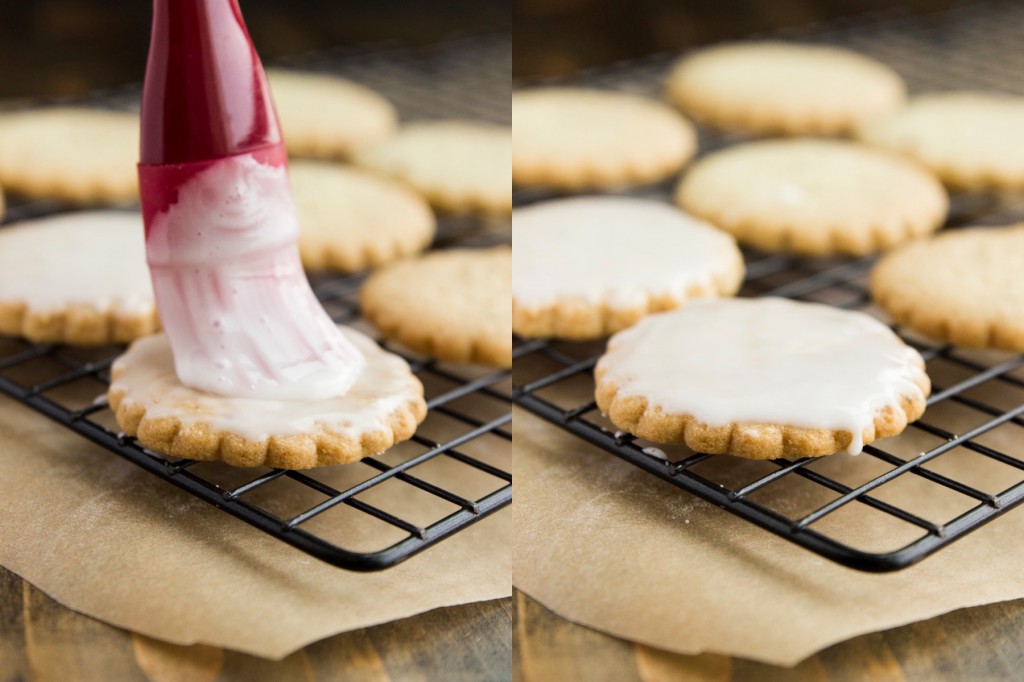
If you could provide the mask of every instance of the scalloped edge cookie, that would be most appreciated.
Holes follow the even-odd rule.
[[[438,120],[405,124],[392,138],[358,149],[352,159],[355,164],[405,183],[424,196],[434,209],[447,213],[480,213],[490,215],[507,215],[512,209],[511,157],[512,153],[511,129],[505,126],[462,120]]]
[[[676,174],[697,152],[696,129],[686,118],[664,103],[625,92],[562,87],[525,90],[514,94],[512,100],[513,124],[513,182],[519,186],[540,185],[566,190],[603,189],[656,182]],[[586,119],[588,114],[600,116],[604,121],[603,136],[595,131],[593,120]],[[550,128],[562,128],[554,138],[550,138]],[[619,119],[613,126],[607,121],[609,117]]]
[[[722,129],[756,134],[809,135],[835,136],[852,133],[863,122],[898,109],[906,99],[906,87],[901,77],[887,65],[855,51],[826,45],[777,41],[727,42],[699,50],[678,61],[667,78],[666,93],[669,100],[696,119]],[[833,103],[821,88],[806,88],[795,70],[813,64],[816,69],[828,59],[832,70],[826,85],[840,101]],[[751,89],[735,86],[744,78],[760,86],[781,83],[768,94],[751,95]],[[860,78],[860,91],[853,97],[844,75]],[[803,102],[785,88],[806,89],[806,97]],[[765,65],[778,68],[766,74]],[[781,58],[781,64],[772,65],[770,60]],[[731,77],[722,76],[720,70],[728,71]]]
[[[851,142],[811,138],[793,138],[755,141],[739,144],[708,155],[696,163],[678,184],[674,200],[687,211],[733,234],[739,242],[767,251],[820,256],[840,254],[862,256],[886,250],[939,229],[946,219],[949,198],[939,179],[922,165],[891,153]],[[855,163],[871,171],[872,181],[884,170],[890,175],[888,188],[899,182],[902,192],[885,197],[887,203],[870,204],[860,185],[848,187],[843,203],[834,199],[820,216],[784,217],[801,198],[805,189],[795,184],[777,187],[786,165],[803,153],[806,167],[818,176],[808,178],[814,183],[826,177],[841,186],[848,179],[835,164],[845,164],[847,172]],[[779,166],[778,172],[766,169],[768,158]],[[739,177],[753,168],[758,175]],[[770,196],[763,185],[774,191]]]
[[[426,201],[405,185],[381,176],[354,168],[318,161],[295,161],[290,164],[290,178],[300,224],[299,248],[304,268],[312,271],[335,270],[350,273],[376,267],[421,252],[429,245],[435,235],[436,221]]]
[[[398,126],[398,115],[394,106],[382,95],[368,87],[341,77],[318,72],[274,68],[266,70],[289,154],[296,156],[325,159],[347,159],[359,147],[379,142],[393,136]]]
[[[514,276],[512,302],[512,328],[515,333],[530,338],[598,339],[630,326],[647,315],[680,307],[693,299],[734,295],[742,284],[745,272],[743,256],[731,235],[692,217],[664,202],[628,197],[597,196],[555,200],[516,210],[513,214],[513,235],[519,230],[519,251],[513,255],[515,273],[517,263],[520,269]],[[644,224],[662,232],[651,240],[664,243],[665,238],[686,229],[690,232],[675,248],[701,246],[702,263],[684,268],[677,259],[656,283],[616,282],[616,273],[602,270],[605,290],[600,298],[556,292],[539,305],[523,294],[523,281],[527,287],[543,282],[547,291],[559,274],[548,267],[532,271],[523,262],[532,252],[525,244],[524,229],[535,231],[537,240],[555,260],[563,262],[582,257],[579,246],[597,227],[594,222],[616,211],[622,222],[615,225],[616,239],[603,232],[588,257],[604,245],[616,248],[616,259],[624,259],[629,252],[634,263],[621,266],[627,270],[641,267],[636,261],[650,261],[647,248],[657,248],[656,244],[644,244],[637,241]],[[558,249],[559,228],[568,230],[566,250]],[[536,222],[526,227],[521,221],[532,218]],[[695,276],[692,267],[701,268]],[[631,301],[623,305],[623,296]],[[521,282],[518,296],[516,282]]]
[[[0,263],[7,266],[0,271],[0,334],[19,336],[38,343],[62,343],[85,346],[125,343],[160,330],[160,324],[146,266],[142,219],[137,213],[98,210],[75,212],[21,222],[0,229]],[[101,286],[100,292],[89,292],[90,278],[118,278],[113,287]],[[97,264],[95,251],[90,256],[90,249],[99,251],[107,262]],[[138,300],[125,300],[139,295],[140,285],[149,293]],[[124,260],[128,260],[136,270],[125,274]],[[124,243],[111,241],[122,233],[129,236]],[[27,277],[31,282],[31,291],[16,291],[24,286]],[[13,291],[3,280],[7,277],[15,278]],[[14,263],[3,264],[5,253],[16,259]],[[41,290],[57,288],[40,300]],[[48,267],[45,271],[38,271],[41,265]]]
[[[321,419],[315,433],[280,433],[254,439],[230,430],[217,430],[204,413],[210,403],[220,400],[257,404],[269,401],[230,399],[176,385],[172,388],[183,393],[171,407],[172,414],[152,416],[151,409],[168,410],[168,405],[148,394],[138,397],[132,386],[126,386],[135,354],[145,353],[147,344],[163,343],[168,358],[171,348],[162,335],[138,340],[112,366],[108,400],[120,428],[146,448],[171,456],[199,460],[218,460],[233,466],[246,467],[265,466],[287,469],[301,469],[354,462],[364,458],[381,454],[396,444],[411,437],[427,414],[422,385],[402,360],[408,380],[408,398],[382,418],[378,428],[362,431],[355,435],[333,430]],[[402,359],[382,349],[368,337],[348,328],[343,328],[364,353],[382,353],[389,361]],[[331,400],[310,401],[310,413],[323,414]],[[343,421],[344,413],[337,415]]]
[[[455,249],[431,252],[423,257],[396,262],[372,273],[359,294],[363,314],[385,337],[399,342],[417,352],[445,361],[475,363],[505,368],[512,366],[512,349],[510,307],[512,249],[506,246],[485,249]]]
[[[54,107],[0,113],[0,185],[12,192],[35,198],[56,198],[79,204],[108,203],[132,203],[138,200],[137,162],[138,158],[138,115],[127,112],[77,107]]]
[[[858,131],[859,138],[867,143],[908,157],[931,169],[950,187],[963,190],[1024,190],[1024,98],[1001,94],[967,91],[955,91],[922,95],[912,98],[905,108],[889,116],[862,126]],[[987,138],[988,145],[979,144],[981,138]]]
[[[868,281],[872,299],[896,322],[940,341],[963,347],[1024,351],[1024,282],[1019,273],[1024,260],[1024,224],[998,228],[969,228],[944,233],[932,239],[911,243],[883,257],[872,270]]]

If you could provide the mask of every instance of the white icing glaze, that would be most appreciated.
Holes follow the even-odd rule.
[[[853,436],[848,452],[861,452],[863,431],[871,425],[877,412],[889,406],[899,407],[901,396],[925,397],[917,382],[924,377],[923,360],[915,350],[902,342],[889,328],[868,315],[819,304],[801,303],[775,298],[696,301],[686,308],[649,317],[613,337],[599,365],[606,372],[601,380],[615,382],[621,395],[643,396],[653,405],[671,414],[685,414],[714,427],[736,423],[762,423],[850,432]]]
[[[513,215],[513,297],[517,305],[527,308],[542,308],[563,300],[577,300],[592,304],[626,309],[645,304],[651,295],[681,295],[694,285],[710,286],[716,275],[738,268],[741,257],[732,237],[672,206],[654,200],[608,196],[575,198],[551,201],[515,211]]]
[[[59,310],[71,305],[88,305],[99,311],[109,311],[125,315],[152,315],[155,304],[148,272],[145,266],[142,218],[137,212],[87,211],[34,220],[0,229],[0,300],[25,303],[29,309],[39,311]]]
[[[350,328],[340,328],[339,332],[365,359],[365,367],[345,394],[324,400],[272,400],[237,398],[217,396],[185,386],[177,377],[167,335],[159,334],[138,340],[114,363],[111,392],[124,392],[126,402],[145,406],[147,418],[175,417],[185,425],[200,423],[209,425],[214,432],[231,432],[250,440],[262,440],[272,435],[329,432],[352,438],[387,427],[388,418],[410,401],[422,395],[422,386],[401,357],[383,350],[373,340]]]
[[[147,253],[162,323],[170,339],[179,378],[187,386],[227,396],[276,400],[329,398],[343,394],[357,378],[365,360],[338,329],[316,299],[303,272],[297,247],[298,227],[285,169],[261,164],[248,154],[225,159],[195,175],[178,189],[178,201],[154,218],[147,244]]]

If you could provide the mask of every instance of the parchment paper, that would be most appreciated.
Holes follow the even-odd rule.
[[[567,619],[625,639],[684,654],[715,652],[789,667],[831,644],[862,634],[932,617],[958,608],[1024,597],[1024,508],[1014,510],[914,567],[892,574],[870,574],[844,568],[770,534],[581,441],[520,409],[514,415],[516,441],[513,582],[518,588]],[[916,535],[856,502],[824,521],[820,528],[866,549],[897,549]],[[904,476],[875,492],[876,498],[916,510],[932,521],[947,520],[977,503],[956,493],[945,493],[918,477]],[[927,468],[964,480],[987,492],[998,492],[1023,479],[1021,473],[961,448],[940,458]],[[785,483],[758,492],[756,500],[790,514],[808,511],[836,496],[788,476]],[[867,456],[853,456],[834,455],[812,466],[853,486],[865,482],[889,468]],[[958,433],[989,418],[986,414],[942,402],[929,410],[925,418]],[[738,483],[772,471],[773,465],[722,457],[709,464],[717,473]],[[979,440],[1020,457],[1024,456],[1024,429],[1008,423]],[[1024,392],[991,382],[969,394],[1005,409],[1024,402]],[[939,440],[911,431],[885,446],[908,457],[934,446]],[[965,377],[955,368],[930,365],[933,382],[946,387]],[[985,358],[994,363],[1008,356]]]
[[[72,609],[155,638],[181,644],[206,643],[278,660],[306,644],[336,633],[411,616],[439,607],[510,596],[510,514],[503,510],[395,568],[372,574],[347,572],[317,561],[175,488],[8,399],[0,397],[0,563]],[[355,515],[327,513],[316,530],[332,539],[379,546],[387,531],[358,524]],[[306,490],[294,485],[273,491],[265,502],[284,512],[310,502]],[[431,501],[418,492],[403,497],[390,489],[387,510],[428,512]],[[204,463],[209,474],[241,482],[257,474]],[[343,467],[333,467],[339,485],[356,471]],[[447,472],[434,469],[436,476],[460,475],[466,466]],[[482,484],[468,476],[460,482],[471,488]],[[509,457],[507,450],[490,457]]]

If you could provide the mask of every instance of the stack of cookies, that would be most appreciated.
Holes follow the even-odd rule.
[[[855,453],[874,440],[897,434],[924,412],[931,387],[921,355],[892,332],[889,323],[956,345],[1024,351],[1024,282],[1012,264],[1024,262],[1024,227],[964,228],[932,239],[949,213],[949,192],[1024,190],[1024,99],[982,92],[926,93],[910,97],[901,76],[883,63],[849,50],[823,45],[753,41],[708,47],[678,61],[666,76],[663,101],[626,92],[561,87],[524,89],[513,95],[513,184],[539,192],[586,194],[545,200],[513,211],[512,331],[520,337],[600,341],[611,335],[595,371],[597,404],[617,428],[656,443],[684,443],[695,451],[760,459]],[[885,319],[813,303],[772,299],[730,299],[741,290],[745,264],[739,248],[804,257],[881,257],[870,276],[870,290]],[[700,156],[695,123],[724,132],[733,145]],[[622,195],[624,190],[657,183],[664,189],[680,174],[672,201]]]

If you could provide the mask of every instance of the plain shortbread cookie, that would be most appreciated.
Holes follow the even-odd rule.
[[[701,159],[686,175],[677,190],[677,200],[684,209],[734,234],[740,242],[770,251],[790,251],[811,255],[845,254],[864,255],[889,248],[937,229],[944,222],[949,200],[940,181],[925,168],[894,155],[847,142],[811,139],[764,140],[734,146]]]
[[[404,125],[393,138],[361,149],[354,156],[355,163],[405,182],[425,196],[432,206],[442,211],[456,213],[508,214],[512,207],[511,172],[512,141],[510,128],[502,126],[466,121],[429,121]]]
[[[512,99],[513,133],[513,180],[518,185],[541,185],[570,190],[624,186],[659,181],[677,172],[695,154],[697,143],[694,127],[685,118],[663,103],[628,93],[577,88],[540,88],[516,93]]]
[[[850,133],[863,122],[898,109],[905,100],[905,86],[898,74],[886,65],[856,52],[829,46],[768,41],[764,42],[728,43],[704,49],[682,59],[668,76],[667,91],[669,99],[696,118],[724,129],[757,133],[797,135],[838,135]]]
[[[301,228],[299,247],[305,269],[317,271],[327,269],[354,272],[373,267],[417,253],[428,246],[435,232],[435,219],[425,200],[406,186],[386,178],[361,170],[323,162],[299,161],[291,163],[290,177]]]
[[[21,336],[36,342],[61,342],[79,345],[97,345],[128,342],[156,331],[159,325],[145,253],[143,222],[139,214],[113,211],[91,211],[72,213],[20,223],[0,229],[0,334]]]
[[[346,463],[382,453],[396,443],[410,438],[427,414],[422,385],[402,358],[380,348],[373,340],[350,328],[342,327],[343,332],[368,361],[360,376],[344,395],[322,400],[288,401],[230,398],[186,387],[177,379],[169,341],[164,333],[138,340],[113,364],[108,399],[121,429],[149,449],[173,456],[202,460],[219,460],[241,467],[265,466],[294,469]]]
[[[362,85],[333,75],[278,69],[268,69],[267,74],[288,151],[294,156],[331,159],[348,158],[357,147],[378,142],[393,135],[397,127],[398,116],[394,106],[380,94]]]
[[[931,240],[915,242],[886,255],[871,272],[870,281],[871,296],[895,321],[941,341],[961,346],[1024,351],[1024,277],[1020,274],[1024,261],[1024,225],[1001,228],[976,228],[945,233]]]
[[[1003,189],[1012,190],[1024,188],[1024,98],[990,93],[966,92],[951,92],[925,95],[912,98],[908,106],[890,116],[864,126],[860,131],[861,138],[867,142],[907,155],[932,169],[950,186],[962,189]]]
[[[550,201],[514,211],[512,220],[514,245],[512,299],[513,331],[523,336],[595,339],[626,328],[647,314],[676,308],[695,298],[733,295],[739,288],[745,271],[742,256],[731,236],[660,201],[627,197],[583,197]]]
[[[360,300],[364,316],[388,338],[400,342],[415,351],[445,361],[478,363],[508,368],[512,364],[511,311],[512,248],[503,246],[489,249],[457,249],[432,252],[420,258],[397,262],[374,272],[363,287]]]
[[[897,337],[888,327],[866,314],[770,297],[697,301],[682,309],[650,316],[612,337],[595,370],[597,404],[617,428],[657,443],[684,443],[694,451],[711,454],[730,454],[753,459],[793,458],[828,455],[844,449],[854,454],[876,439],[896,435],[923,413],[930,387],[921,356]]]
[[[34,198],[54,198],[80,204],[107,202],[126,203],[138,201],[137,172],[139,137],[138,114],[80,107],[55,107],[11,112],[0,114],[0,187]]]

